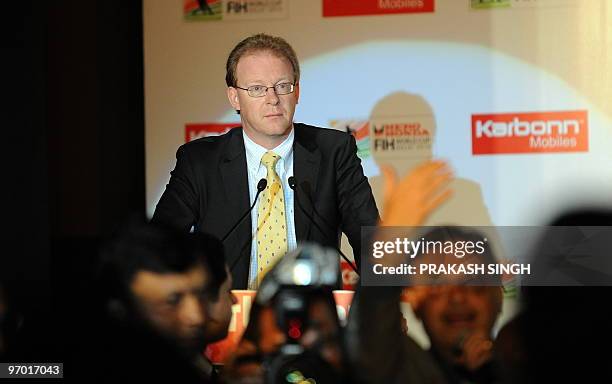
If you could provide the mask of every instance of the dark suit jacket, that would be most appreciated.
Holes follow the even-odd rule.
[[[310,241],[329,246],[338,246],[341,231],[347,235],[358,264],[360,259],[361,239],[361,226],[376,225],[379,217],[371,189],[356,153],[355,139],[347,133],[295,123],[294,156],[294,175],[296,182],[294,216],[297,242]],[[183,145],[177,150],[177,162],[170,179],[153,215],[152,221],[187,231],[194,225],[197,231],[207,232],[222,238],[249,208],[250,204],[245,147],[241,128],[235,128],[224,135],[199,139]],[[236,264],[233,270],[234,288],[246,289],[249,269],[251,244],[251,221],[249,215],[224,242],[228,265]],[[313,225],[303,209],[315,220],[324,233]]]

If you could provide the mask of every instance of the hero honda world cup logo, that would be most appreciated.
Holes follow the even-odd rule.
[[[472,151],[473,155],[490,154],[543,153],[557,152],[588,152],[588,114],[586,110],[577,110],[575,111],[540,112],[488,114],[478,114],[472,115]]]

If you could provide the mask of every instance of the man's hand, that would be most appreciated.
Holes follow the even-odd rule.
[[[417,167],[399,182],[395,172],[390,166],[382,166],[384,181],[384,216],[381,225],[386,226],[418,226],[423,224],[429,215],[450,197],[452,193],[448,186],[452,178],[452,173],[447,163],[443,161],[436,160],[426,162]]]
[[[471,371],[475,371],[490,360],[492,357],[493,343],[487,335],[482,332],[476,332],[469,335],[463,343],[463,354],[460,361],[464,367]]]
[[[225,363],[222,375],[222,382],[234,384],[264,384],[264,374],[263,365],[260,360],[259,353],[255,344],[250,341],[243,338],[238,345],[236,349]],[[245,357],[253,357],[253,359],[245,359]]]
[[[427,161],[417,167],[401,180],[398,181],[395,171],[389,166],[381,167],[384,178],[384,206],[383,219],[378,227],[416,227],[422,225],[430,214],[451,196],[451,191],[448,187],[452,174],[447,164],[442,161]],[[398,253],[391,253],[375,262],[387,266],[397,266],[405,261],[405,255]],[[379,231],[373,238],[384,241],[391,240],[394,236],[388,231]]]

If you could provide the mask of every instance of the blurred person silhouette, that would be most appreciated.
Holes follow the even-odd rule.
[[[213,275],[219,275],[215,278],[215,286],[211,291],[212,296],[207,306],[207,319],[204,328],[204,337],[206,344],[212,343],[224,339],[228,333],[228,329],[232,316],[232,305],[237,303],[236,298],[231,289],[232,285],[232,279],[231,274],[227,265],[224,262],[220,271],[215,270],[211,267],[213,271]]]
[[[610,207],[588,206],[568,209],[550,222],[550,226],[542,236],[532,253],[532,261],[534,270],[548,266],[550,272],[560,272],[572,286],[529,286],[524,289],[524,309],[522,321],[516,326],[520,329],[514,335],[524,335],[519,341],[528,355],[519,362],[526,362],[526,382],[612,382],[612,370],[610,366],[610,346],[612,342],[611,319],[608,302],[611,295],[610,255],[612,248],[612,211]],[[554,264],[540,256],[550,254],[551,244],[555,245],[557,251]],[[559,236],[559,229],[564,235]]]
[[[501,382],[581,382],[592,377],[598,382],[612,382],[607,349],[612,335],[609,329],[609,317],[605,303],[610,294],[609,287],[528,287],[524,289],[524,312],[500,331],[500,339],[494,347],[503,376],[497,378]],[[353,369],[361,369],[360,382],[449,382],[449,378],[436,363],[434,367],[408,337],[402,337],[399,316],[400,287],[361,287],[354,300],[348,327],[347,338]],[[571,254],[573,258],[554,263],[557,270],[563,270],[568,281],[585,284],[585,277],[597,278],[591,284],[610,285],[610,275],[594,270],[593,265],[609,266],[609,252],[612,247],[609,231],[612,220],[610,209],[586,209],[567,213],[552,223],[556,226],[599,226],[597,236],[589,228],[571,227],[567,237],[556,238],[562,258]],[[417,226],[450,195],[448,180],[451,176],[442,162],[430,162],[420,166],[400,182],[389,168],[384,168],[386,189],[383,226]],[[443,311],[439,319],[451,323],[455,320],[472,324],[470,328],[481,332],[454,331],[446,334],[459,335],[454,344],[463,346],[464,361],[470,353],[468,335],[488,335],[498,308],[498,293],[473,286],[474,294],[483,293],[477,305],[485,315],[478,322],[473,307],[469,312],[446,316]],[[489,337],[481,337],[475,341],[475,364],[467,364],[466,368],[482,365],[491,359]],[[414,293],[417,310],[423,318],[431,317],[427,302],[430,289],[425,287]],[[540,260],[543,251],[550,252],[551,234],[546,233],[534,251],[535,270],[548,260]],[[448,287],[443,290],[447,300],[458,294],[460,299],[466,300],[471,287]],[[509,357],[510,338],[526,356]],[[392,267],[403,259],[388,253],[383,261]],[[451,362],[453,358],[452,337],[448,337],[447,348]],[[379,239],[385,239],[384,231],[374,235]],[[430,324],[430,334],[436,326]],[[509,375],[509,370],[520,370]],[[569,262],[574,268],[567,269]]]
[[[380,175],[379,169],[386,165],[392,165],[394,170],[403,175],[407,175],[419,166],[434,159],[434,148],[440,137],[434,108],[422,95],[403,91],[397,91],[386,95],[377,101],[371,110],[366,124],[358,124],[356,128],[366,131],[365,136],[370,143],[364,148],[359,144],[363,164],[375,198],[379,202],[384,200],[388,173]],[[424,217],[420,225],[428,226],[447,225],[476,226],[489,226],[493,225],[480,185],[476,181],[460,177],[454,177],[447,181],[454,194],[448,196]],[[361,134],[351,131],[351,126],[337,127],[342,128],[358,137]],[[342,249],[348,251],[348,244],[343,237]],[[501,255],[501,248],[494,247],[496,254]],[[489,238],[496,238],[495,233],[489,233]],[[384,203],[380,212],[384,217]]]
[[[401,174],[407,174],[424,162],[434,159],[434,146],[439,135],[435,112],[432,106],[422,95],[400,91],[389,94],[377,101],[370,113],[369,119],[371,128],[369,137],[372,143],[372,154],[377,164],[393,164],[395,170]],[[454,194],[448,197],[434,210],[429,213],[421,225],[432,226],[441,225],[482,226],[493,225],[488,209],[485,203],[480,184],[470,179],[455,177],[448,183]],[[384,197],[385,189],[385,177],[371,177],[370,181],[377,201]],[[391,141],[389,145],[384,144]]]
[[[493,354],[493,358],[499,370],[501,382],[506,383],[524,383],[529,382],[529,377],[527,374],[527,353],[525,341],[525,332],[526,328],[524,311],[521,311],[500,328],[495,340]]]
[[[402,315],[400,308],[401,286],[369,286],[361,285],[354,296],[346,331],[346,343],[351,372],[354,372],[354,381],[360,383],[446,383],[447,381],[442,371],[432,356],[424,350],[402,330]],[[429,215],[452,195],[449,185],[453,178],[449,165],[442,161],[432,160],[418,165],[408,174],[400,180],[393,169],[387,166],[381,167],[385,181],[383,220],[379,227],[415,227],[423,224]],[[376,261],[383,264],[398,265],[398,260],[387,256]],[[374,234],[375,239],[385,239],[385,231]]]
[[[203,350],[207,342],[206,327],[208,306],[225,297],[219,291],[226,273],[222,246],[219,240],[209,235],[181,233],[150,224],[142,225],[132,225],[108,244],[102,251],[97,277],[97,281],[106,320],[96,346],[98,357],[96,364],[103,360],[107,367],[96,375],[96,379],[103,382],[144,381],[211,382],[210,364],[204,359]],[[218,260],[213,265],[209,260]]]
[[[499,382],[499,369],[493,360],[493,328],[501,311],[502,301],[501,277],[497,275],[486,275],[484,280],[482,275],[471,282],[462,281],[466,277],[443,276],[443,282],[421,288],[422,293],[418,301],[412,304],[416,315],[422,322],[431,343],[430,352],[442,370],[449,383],[492,383]],[[437,227],[424,236],[426,241],[477,242],[483,239],[483,234],[457,227]],[[473,253],[451,261],[469,264],[495,264],[496,260],[488,244],[484,242],[484,252],[480,254]],[[419,255],[424,262],[443,264],[448,256],[433,253]]]
[[[203,328],[204,348],[209,344],[219,341],[227,337],[228,333],[228,329],[232,318],[232,306],[237,303],[236,297],[232,292],[232,277],[229,268],[225,262],[224,257],[207,258],[208,265],[211,272],[211,276],[210,299],[206,306],[206,311],[207,317]],[[215,367],[211,361],[205,355],[199,363],[208,374],[210,379],[214,382],[218,381],[219,375],[219,367]]]
[[[229,383],[343,383],[349,381],[345,357],[342,328],[340,324],[332,291],[337,283],[338,273],[337,252],[311,245],[305,245],[288,254],[271,271],[264,279],[251,309],[249,323],[235,353],[230,358],[224,372],[225,380]],[[303,273],[304,264],[300,264],[300,255],[311,253],[324,257],[326,265],[315,272],[306,272],[307,280],[304,284],[293,283],[287,280],[295,279],[296,274]]]
[[[496,382],[498,374],[492,362],[492,328],[501,309],[501,279],[496,284],[489,279],[478,282],[489,286],[464,285],[464,281],[452,279],[440,279],[437,286],[421,286],[413,288],[415,314],[423,321],[425,329],[431,341],[431,354],[424,351],[408,336],[402,333],[399,303],[401,288],[396,286],[378,287],[362,286],[356,297],[351,312],[347,337],[353,369],[362,369],[361,382],[375,383],[380,382],[452,383],[473,382]],[[431,214],[451,196],[452,173],[446,163],[439,161],[428,161],[418,166],[399,182],[392,168],[384,167],[385,195],[382,227],[415,227],[423,224]],[[464,241],[481,239],[481,236],[452,227],[438,227],[425,236],[427,240],[459,240]],[[393,267],[405,261],[403,254],[387,254],[377,261]],[[492,253],[489,248],[479,257],[481,263],[495,263]],[[375,240],[384,239],[388,236],[382,228],[375,236]],[[427,258],[427,262],[443,261],[447,254],[442,257]]]

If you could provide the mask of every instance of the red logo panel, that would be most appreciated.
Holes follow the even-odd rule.
[[[392,14],[413,13],[421,13],[434,12],[434,0],[361,0],[357,1],[353,0],[323,0],[323,17],[369,15]]]
[[[227,132],[232,128],[240,126],[240,123],[187,123],[185,126],[185,142],[189,142],[196,139],[207,136],[214,136],[221,135]]]
[[[483,114],[472,115],[472,151],[473,155],[492,154],[541,153],[576,152],[588,152],[588,114],[586,110],[577,110],[575,111],[541,112],[517,113]]]

